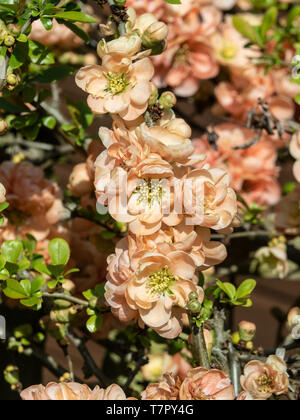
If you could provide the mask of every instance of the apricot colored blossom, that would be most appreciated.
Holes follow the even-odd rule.
[[[149,58],[144,58],[135,62],[129,57],[118,53],[113,53],[104,55],[101,66],[97,65],[88,66],[80,69],[76,76],[76,85],[89,94],[88,99],[88,104],[93,111],[98,114],[110,113],[119,114],[124,120],[133,121],[145,112],[148,106],[148,101],[152,93],[153,88],[150,81],[153,76],[154,72],[153,66]]]
[[[151,151],[160,155],[164,159],[169,162],[185,163],[189,157],[193,154],[194,149],[190,138],[192,133],[190,128],[183,119],[175,118],[156,126],[148,127],[146,123],[144,123],[137,128],[139,136],[143,142],[148,145]]]
[[[21,398],[24,400],[53,400],[51,401],[63,400],[67,401],[72,400],[78,401],[83,400],[126,400],[126,397],[123,391],[118,385],[114,384],[105,389],[101,389],[98,385],[92,390],[86,385],[72,382],[68,383],[56,383],[50,382],[46,386],[40,385],[35,385],[25,389],[21,393]]]
[[[35,20],[32,24],[32,29],[30,34],[30,38],[41,43],[46,46],[55,47],[65,50],[71,50],[79,47],[83,44],[83,40],[79,37],[72,31],[68,27],[63,24],[59,24],[54,18],[53,21],[53,26],[51,30],[46,30],[41,21],[42,20]],[[83,25],[84,29],[88,31],[89,25]]]
[[[252,361],[247,364],[244,369],[244,373],[241,377],[241,385],[243,389],[255,399],[267,399],[274,395],[280,395],[284,394],[288,391],[289,381],[286,371],[287,368],[285,362],[280,358],[276,356],[269,356],[266,363],[258,361]]]
[[[234,400],[234,391],[229,378],[225,372],[215,369],[209,370],[199,367],[190,370],[182,384],[180,390],[180,400]]]
[[[214,78],[219,73],[219,67],[213,55],[211,48],[203,42],[195,40],[189,37],[184,36],[174,38],[174,41],[169,41],[166,51],[159,56],[153,57],[153,61],[156,71],[154,81],[158,87],[171,86],[177,96],[188,97],[195,95],[199,87],[199,81]]]
[[[14,239],[19,235],[31,234],[38,240],[42,240],[46,239],[54,225],[59,221],[63,214],[62,196],[57,184],[46,179],[41,168],[35,166],[28,162],[22,162],[18,164],[11,162],[3,162],[0,166],[0,181],[6,189],[6,199],[10,204],[5,213],[6,220],[2,229],[1,236],[1,240]]]
[[[170,374],[165,374],[160,382],[148,385],[146,389],[141,393],[142,400],[179,400],[179,391],[181,384],[180,378],[174,376]]]
[[[107,301],[112,308],[112,312],[123,321],[128,321],[136,319],[152,328],[165,338],[173,338],[178,336],[182,329],[182,314],[187,303],[189,292],[198,291],[201,301],[203,297],[203,291],[197,285],[195,274],[195,262],[187,252],[175,250],[167,244],[158,244],[156,249],[148,250],[136,250],[130,249],[128,238],[120,241],[116,248],[116,254],[109,257],[108,262],[108,273],[105,296]]]
[[[68,187],[72,194],[76,197],[81,197],[84,195],[88,194],[92,189],[93,182],[92,181],[86,163],[82,163],[75,165],[70,176],[69,181]]]
[[[224,170],[216,168],[212,169],[203,169],[195,169],[183,177],[183,181],[184,189],[183,193],[184,199],[184,211],[186,215],[187,223],[217,230],[225,229],[231,226],[237,213],[237,205],[235,193],[230,186],[230,175]]]
[[[254,256],[256,264],[258,265],[258,270],[261,275],[266,278],[278,278],[282,279],[286,277],[289,271],[287,252],[286,246],[283,244],[268,246],[260,248],[256,251]]]
[[[214,129],[218,136],[217,145],[219,150],[214,150],[209,144],[205,136],[193,140],[193,144],[195,148],[195,154],[206,154],[206,159],[205,163],[209,163],[214,168],[219,168],[226,169],[229,173],[231,177],[230,186],[245,199],[248,203],[255,202],[261,205],[272,205],[277,203],[280,197],[281,192],[277,179],[279,171],[276,166],[277,154],[272,142],[269,138],[264,138],[256,144],[249,148],[238,150],[233,150],[234,147],[248,143],[255,135],[255,131],[229,123],[217,125]]]
[[[170,247],[174,250],[183,251],[188,253],[192,257],[197,268],[204,270],[212,266],[220,263],[224,261],[227,255],[226,247],[220,242],[211,240],[211,231],[207,228],[196,227],[187,225],[183,220],[181,223],[175,226],[171,226],[163,225],[161,229],[155,233],[149,236],[137,237],[135,240],[135,245],[139,248],[152,250],[157,244]]]
[[[238,68],[244,68],[248,66],[251,58],[257,58],[261,55],[259,51],[256,47],[246,48],[244,47],[249,41],[241,35],[234,27],[230,16],[226,16],[225,22],[218,26],[218,31],[210,37],[209,42],[213,49],[219,62],[223,65]]]

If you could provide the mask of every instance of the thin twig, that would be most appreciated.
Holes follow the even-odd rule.
[[[53,293],[43,292],[43,297],[47,297],[48,298],[65,300],[72,303],[77,304],[83,307],[89,307],[89,303],[88,302],[78,298],[74,297],[73,296],[61,293]]]
[[[85,344],[85,342],[83,338],[81,338],[74,333],[74,331],[69,330],[67,336],[70,340],[73,343],[80,353],[88,367],[89,367],[95,376],[96,376],[100,383],[100,385],[105,387],[109,385],[111,383],[110,382],[103,373],[98,367],[95,362],[88,350]]]

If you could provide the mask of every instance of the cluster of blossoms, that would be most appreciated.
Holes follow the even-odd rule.
[[[197,367],[187,371],[184,378],[180,379],[180,377],[170,373],[165,373],[159,382],[148,385],[141,395],[141,400],[235,400],[234,390],[228,375],[223,371],[216,369],[208,370],[202,367]],[[268,399],[272,396],[279,396],[286,393],[288,389],[289,381],[286,372],[286,365],[282,359],[276,356],[270,356],[265,363],[258,361],[252,361],[247,364],[244,369],[244,373],[241,377],[241,385],[243,390],[238,397],[238,400],[264,400]],[[111,385],[106,389],[100,389],[97,385],[92,391],[87,385],[83,385],[76,383],[50,383],[45,387],[41,385],[32,386],[24,390],[21,394],[22,400],[124,400],[129,399],[133,400],[136,398],[127,398],[122,388],[115,384]]]
[[[230,178],[226,170],[203,165],[204,155],[196,156],[191,140],[191,130],[184,120],[176,118],[171,108],[175,101],[174,94],[165,92],[159,99],[157,89],[153,83],[154,68],[149,56],[157,44],[164,43],[168,27],[151,14],[143,14],[137,18],[133,9],[128,8],[129,20],[126,24],[127,32],[115,40],[99,43],[98,52],[103,63],[82,68],[76,76],[76,84],[89,94],[88,105],[97,114],[111,113],[113,120],[113,130],[101,127],[99,135],[106,149],[95,160],[95,182],[98,210],[102,211],[107,206],[111,216],[117,221],[128,224],[128,235],[117,244],[115,253],[108,258],[108,271],[105,297],[114,315],[124,322],[137,320],[140,326],[147,325],[166,338],[176,338],[181,331],[188,298],[191,292],[196,292],[202,303],[204,290],[197,286],[197,270],[204,270],[223,261],[227,254],[223,244],[211,240],[211,229],[223,233],[229,232],[238,224],[236,196],[230,185]]]
[[[244,13],[252,7],[249,1],[230,1],[183,0],[180,5],[171,5],[161,0],[152,2],[142,1],[137,2],[129,0],[126,4],[134,6],[139,14],[149,12],[167,24],[169,28],[167,48],[163,53],[152,58],[155,70],[154,81],[158,87],[171,87],[176,94],[184,97],[197,96],[215,96],[217,103],[210,109],[213,115],[219,117],[229,114],[238,122],[245,123],[250,109],[256,109],[258,98],[269,103],[270,115],[281,123],[294,118],[295,110],[294,97],[300,90],[300,86],[291,82],[288,68],[274,68],[266,73],[264,65],[259,62],[261,54],[257,48],[248,46],[249,40],[243,37],[235,28],[231,16],[223,13],[235,5],[243,12],[243,18],[253,25],[261,25],[263,15]],[[218,139],[218,152],[208,143],[205,136],[194,140],[196,151],[207,154],[207,161],[214,167],[226,167],[232,178],[231,186],[249,203],[255,202],[261,205],[274,205],[280,200],[280,187],[278,181],[279,170],[276,165],[278,147],[283,147],[290,137],[285,133],[280,139],[277,133],[271,134],[264,133],[261,142],[250,150],[246,149],[233,154],[230,149],[247,143],[255,136],[255,132],[235,124],[222,124],[215,128]],[[215,87],[209,80],[219,75],[223,66],[228,73],[228,80],[218,82]],[[294,48],[287,42],[285,46],[285,61],[290,62],[295,53]],[[267,50],[271,54],[275,47],[274,41],[267,43]]]

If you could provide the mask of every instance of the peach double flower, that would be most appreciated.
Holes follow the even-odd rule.
[[[150,384],[142,393],[142,400],[234,400],[234,392],[228,376],[225,372],[215,369],[209,370],[199,367],[189,370],[183,382],[178,378],[170,374],[165,374],[160,382],[154,384]]]
[[[23,400],[36,401],[40,400],[65,401],[102,400],[126,400],[126,397],[122,389],[116,384],[111,385],[106,389],[101,389],[98,385],[92,390],[85,384],[81,384],[72,382],[68,383],[58,383],[50,382],[46,386],[40,385],[35,385],[25,389],[21,393],[21,397]]]
[[[267,399],[274,395],[282,395],[288,391],[289,381],[286,372],[287,367],[284,361],[280,358],[274,355],[268,357],[266,363],[258,361],[252,361],[247,364],[244,369],[244,373],[241,377],[241,384],[246,394],[242,399]]]
[[[199,293],[199,299],[203,301],[203,291],[198,287],[195,272],[196,265],[193,259],[188,253],[174,249],[170,244],[158,244],[155,249],[149,250],[130,249],[128,241],[122,240],[116,248],[116,254],[109,258],[107,282],[105,286],[106,292],[105,296],[107,301],[112,308],[112,312],[125,322],[134,319],[138,319],[141,325],[145,324],[152,328],[162,336],[168,338],[176,338],[182,330],[182,316],[188,301],[189,292],[195,291]]]
[[[148,106],[148,101],[152,93],[153,86],[150,81],[152,79],[154,72],[153,66],[149,58],[146,57],[135,62],[128,56],[118,53],[105,54],[102,60],[102,65],[93,65],[82,68],[76,75],[76,85],[89,94],[88,100],[88,104],[93,111],[98,114],[111,113],[120,115],[124,120],[133,121],[145,112]]]

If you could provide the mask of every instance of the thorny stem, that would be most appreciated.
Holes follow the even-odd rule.
[[[199,327],[195,324],[193,324],[192,326],[191,324],[192,332],[193,352],[196,360],[197,366],[201,366],[207,369],[210,369],[210,364],[206,346],[203,329],[203,326]]]

